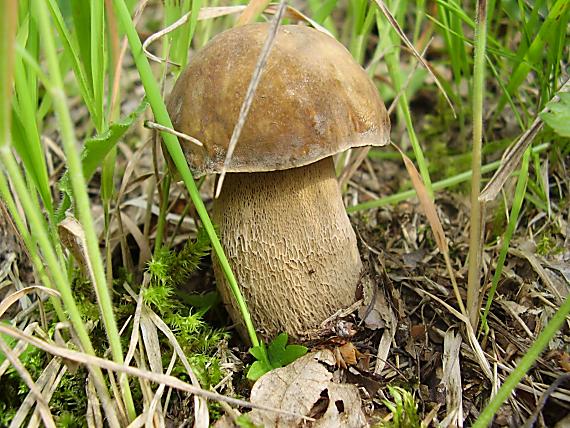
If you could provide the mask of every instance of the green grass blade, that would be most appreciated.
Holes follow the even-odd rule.
[[[531,368],[538,357],[565,322],[567,317],[570,313],[570,295],[554,315],[539,335],[531,346],[517,363],[513,372],[507,378],[497,393],[485,408],[472,426],[472,428],[484,428],[489,426],[502,404],[507,400],[511,393],[526,374]]]
[[[469,242],[468,267],[467,302],[467,310],[472,325],[475,330],[479,317],[480,259],[483,244],[481,240],[481,205],[479,198],[481,187],[481,154],[483,134],[483,102],[485,95],[485,56],[487,33],[487,0],[477,0],[477,23],[475,35],[474,63],[472,96],[473,124],[472,153],[472,167],[473,175],[471,181],[470,235]]]
[[[232,271],[200,195],[177,138],[173,135],[168,133],[161,133],[165,145],[188,190],[197,212],[210,239],[223,271],[227,278],[241,313],[253,347],[260,344],[251,317]],[[124,0],[114,0],[113,2],[118,20],[129,41],[131,52],[136,64],[150,104],[157,122],[169,128],[173,128],[172,124],[158,86],[146,57],[142,49],[142,45],[126,6]]]
[[[518,62],[514,68],[507,86],[508,93],[512,95],[515,94],[530,72],[534,68],[540,70],[539,63],[547,50],[546,46],[559,37],[561,33],[566,33],[566,29],[570,18],[570,2],[567,0],[557,0],[550,8],[547,18],[544,21],[528,49],[521,50],[518,54]],[[506,97],[502,96],[497,111],[500,112],[506,103]]]
[[[60,128],[60,132],[68,166],[78,218],[84,229],[88,257],[91,265],[92,275],[105,330],[108,338],[112,356],[117,363],[123,363],[122,347],[114,314],[110,292],[107,286],[103,263],[99,249],[99,241],[96,233],[84,176],[82,171],[80,157],[77,151],[73,125],[68,111],[58,59],[45,3],[39,1],[35,10],[38,21],[51,81],[51,86],[47,88],[51,93]],[[120,382],[126,408],[130,421],[137,417],[126,377],[123,377]]]
[[[396,204],[413,198],[417,195],[414,189],[408,190],[391,195],[382,198],[376,199],[352,206],[347,207],[347,212],[351,213]],[[472,174],[471,170],[458,174],[433,183],[433,191],[439,191],[471,180]],[[495,161],[486,165],[482,166],[481,170],[482,174],[486,174],[495,170],[500,166],[501,161]],[[537,146],[532,149],[534,153],[539,153],[544,151],[551,146],[547,143],[546,143]]]
[[[92,80],[86,77],[93,75],[92,67],[91,42],[91,12],[92,7],[87,7],[86,2],[76,1],[70,1],[71,14],[73,21],[73,34],[69,33],[67,37],[75,41],[77,48],[76,52],[80,58],[91,93],[93,91]],[[64,31],[60,31],[60,37],[63,32]],[[62,30],[65,28],[62,23]],[[88,2],[92,4],[97,2]]]
[[[105,90],[104,86],[106,62],[105,41],[104,1],[90,1],[90,39],[91,73],[94,105],[93,110],[97,112],[98,121],[94,122],[97,132],[102,132],[105,128],[105,111],[104,107],[105,97]]]
[[[36,86],[28,81],[28,75],[34,75],[33,70],[28,69],[29,73],[27,73],[22,60],[18,57],[15,62],[15,87],[17,95],[14,100],[14,116],[13,125],[19,130],[14,134],[19,136],[15,143],[15,147],[25,166],[26,173],[30,175],[39,192],[46,207],[50,213],[53,211],[48,175],[43,152],[39,131],[36,120],[36,109],[32,102],[34,98],[34,93],[30,90]],[[36,82],[35,75],[33,81]]]
[[[47,0],[48,7],[52,16],[56,28],[63,46],[63,50],[68,53],[71,60],[71,65],[75,75],[81,95],[89,111],[94,123],[100,123],[101,119],[97,115],[97,111],[94,107],[93,89],[91,83],[91,78],[88,79],[85,71],[83,67],[82,59],[79,53],[80,50],[66,27],[65,22],[57,3],[57,0]]]
[[[488,293],[485,309],[481,319],[481,326],[486,332],[487,328],[487,319],[498,283],[501,277],[503,268],[508,251],[511,239],[515,231],[519,218],[520,211],[524,200],[528,178],[528,170],[530,155],[533,149],[529,147],[523,156],[522,164],[520,169],[515,192],[515,197],[513,201],[509,218],[509,222],[507,228],[503,237],[503,241],[499,257],[496,263],[495,272],[492,281],[491,287]]]
[[[338,0],[326,0],[321,2],[318,2],[319,6],[313,14],[313,19],[318,23],[322,25],[336,7]]]

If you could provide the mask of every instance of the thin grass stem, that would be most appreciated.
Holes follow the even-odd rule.
[[[472,95],[473,107],[472,173],[471,186],[470,229],[468,264],[467,307],[469,318],[474,329],[477,325],[479,317],[480,301],[480,276],[482,245],[482,206],[479,200],[482,173],[481,168],[481,153],[483,133],[483,103],[485,92],[484,86],[485,72],[485,55],[487,31],[487,0],[478,0],[477,5],[477,22],[475,34],[474,66]]]

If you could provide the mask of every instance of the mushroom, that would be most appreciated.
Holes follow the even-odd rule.
[[[213,218],[218,227],[221,241],[256,325],[266,340],[282,331],[298,339],[308,330],[315,328],[338,310],[354,304],[362,265],[355,235],[346,212],[336,178],[332,156],[349,148],[371,145],[380,146],[388,143],[390,126],[386,110],[374,84],[344,46],[328,35],[306,26],[286,25],[279,29],[255,94],[254,99],[231,160],[220,196],[214,201]],[[195,175],[221,172],[230,139],[256,63],[269,29],[268,24],[252,24],[231,29],[218,35],[193,57],[171,92],[168,108],[176,130],[201,140],[203,147],[181,141],[184,153]],[[232,319],[240,326],[241,316],[222,271],[214,257],[215,276],[222,298]]]

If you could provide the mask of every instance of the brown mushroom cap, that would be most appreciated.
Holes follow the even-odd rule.
[[[380,146],[388,144],[390,127],[388,115],[375,86],[367,75],[342,44],[326,34],[305,26],[289,25],[280,27],[256,91],[253,102],[227,172],[258,172],[288,169],[307,165],[350,148],[369,145]],[[261,50],[269,31],[269,24],[253,24],[235,28],[221,33],[196,54],[178,80],[171,94],[168,107],[176,130],[196,138],[204,144],[204,149],[181,140],[189,164],[196,175],[221,172],[228,145]]]

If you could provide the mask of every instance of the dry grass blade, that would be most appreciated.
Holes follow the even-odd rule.
[[[25,341],[19,341],[12,349],[13,355],[17,358],[27,349],[28,345]],[[24,332],[27,334],[32,334],[39,326],[38,322],[33,322],[25,327]],[[10,366],[10,361],[5,359],[1,365],[0,363],[0,379],[6,371]]]
[[[532,428],[534,425],[548,398],[564,383],[570,380],[570,373],[566,373],[559,376],[548,388],[542,395],[533,412],[529,417],[522,428]]]
[[[269,4],[271,0],[250,0],[247,6],[236,22],[236,26],[246,25],[255,21],[255,20],[265,9]]]
[[[145,424],[149,426],[159,404],[165,388],[165,384],[161,384],[157,389],[151,402],[146,413],[146,420]],[[204,421],[207,428],[209,420],[209,415],[207,412],[207,406],[206,408],[206,416],[202,415],[196,414],[195,419],[198,423]],[[168,367],[165,374],[170,375],[174,367],[177,357],[175,353],[173,353]],[[163,416],[165,416],[166,409],[163,409]],[[163,417],[160,419],[164,419]]]
[[[158,384],[164,384],[173,388],[193,394],[197,395],[204,398],[216,401],[222,401],[232,405],[278,413],[289,416],[307,418],[296,413],[272,408],[264,405],[251,403],[247,401],[225,396],[193,386],[175,377],[167,375],[156,373],[130,366],[126,366],[112,361],[52,344],[27,334],[16,328],[6,325],[0,324],[0,333],[8,335],[16,339],[25,341],[30,344],[50,354],[71,360],[89,366],[96,366],[103,369],[149,380]]]
[[[101,407],[99,399],[93,382],[92,382],[90,377],[87,383],[86,388],[86,395],[88,399],[88,405],[86,417],[88,426],[90,428],[92,427],[95,428],[103,427],[103,417],[101,411]]]
[[[147,307],[143,307],[143,314],[149,317],[159,330],[167,337],[185,368],[192,382],[196,387],[200,388],[200,384],[198,379],[194,373],[187,359],[174,334],[163,320],[155,313]],[[197,395],[194,398],[195,409],[196,415],[201,414],[208,417],[207,403]]]
[[[151,44],[180,27],[188,22],[191,12],[189,12],[167,27],[149,36],[143,43],[143,50],[146,56],[151,60],[161,63],[167,62],[172,65],[179,66],[179,65],[167,59],[159,57],[151,53],[148,49]],[[207,7],[200,9],[198,21],[201,21],[234,14],[244,11],[248,6],[226,6],[222,7]],[[284,17],[291,19],[305,21],[317,30],[332,37],[334,37],[327,29],[294,7],[287,5]],[[279,4],[269,4],[263,12],[267,14],[276,15],[279,9]],[[182,138],[187,137],[185,134],[178,135],[169,128],[161,129],[157,127],[160,131],[169,132]]]
[[[5,297],[0,304],[0,319],[8,308],[22,297],[32,293],[44,292],[45,293],[55,297],[60,297],[60,293],[58,291],[42,286],[30,286],[23,289],[17,291]]]
[[[515,171],[519,164],[524,153],[543,126],[542,116],[538,115],[532,124],[516,142],[506,150],[501,160],[501,164],[499,168],[485,187],[479,197],[479,202],[488,202],[494,200],[500,192],[511,173]],[[570,92],[570,78],[559,88],[559,92]],[[550,102],[558,102],[560,99],[559,95],[555,95]],[[548,111],[548,106],[540,112],[543,113]]]
[[[187,23],[191,16],[191,12],[188,12],[180,17],[179,19],[170,25],[148,37],[143,43],[143,50],[145,54],[149,59],[159,63],[166,62],[173,65],[179,66],[179,65],[166,59],[161,58],[148,51],[148,47],[154,42],[185,24]],[[226,7],[209,7],[200,9],[198,20],[200,21],[228,15],[238,13],[244,10],[247,6],[228,6]]]
[[[133,333],[126,361],[130,361],[139,339],[138,330],[140,324],[142,333],[143,322],[149,321],[166,336],[175,350],[174,355],[179,357],[187,372],[192,382],[196,387],[200,388],[200,384],[174,334],[159,316],[143,304],[142,298],[142,294],[149,282],[149,275],[145,274],[143,283],[138,298],[128,284],[125,284],[125,288],[133,298],[137,298],[137,306],[135,314]],[[209,415],[206,401],[196,395],[194,398],[195,411],[196,420],[203,421],[209,421]],[[160,397],[157,390],[155,397]],[[159,388],[165,388],[162,383]],[[137,333],[134,331],[136,326]]]
[[[13,353],[9,346],[0,337],[0,350],[18,373],[20,377],[30,389],[31,393],[34,395],[39,407],[40,414],[45,426],[49,428],[55,428],[56,426],[46,401],[37,385],[34,382],[29,373],[17,357]]]
[[[292,6],[287,5],[285,15],[286,18],[293,19],[306,22],[314,28],[319,31],[332,37],[334,37],[331,32],[321,25],[297,9]],[[279,4],[270,4],[265,11],[265,13],[270,14],[275,14],[278,12]]]
[[[154,122],[146,120],[144,124],[146,128],[157,130],[161,132],[166,132],[197,145],[198,146],[203,147],[203,143],[197,139],[191,136]]]
[[[55,366],[56,364],[57,369],[53,369],[53,376],[52,374],[53,382],[51,379],[44,388],[44,395],[47,401],[49,401],[59,386],[61,381],[63,377],[67,371],[67,367],[64,363],[63,366],[60,361],[56,361]],[[39,413],[39,409],[36,405],[36,408],[28,424],[28,428],[36,428],[40,426],[41,418],[41,414]],[[58,358],[53,358],[52,361],[60,359]],[[49,368],[47,368],[43,371],[45,371]]]
[[[379,344],[376,356],[376,364],[374,370],[374,375],[380,375],[384,368],[386,364],[393,340],[396,332],[397,320],[391,308],[389,306],[390,316],[392,321],[384,330]]]
[[[134,220],[124,213],[122,213],[121,218],[122,223],[128,230],[130,234],[134,239],[140,251],[139,260],[142,267],[145,263],[152,258],[152,254],[150,244],[143,234]]]
[[[429,63],[425,61],[421,54],[416,49],[407,37],[390,11],[382,0],[374,0],[374,1],[404,43],[418,60],[426,69],[430,75],[434,78],[434,80],[450,107],[455,117],[457,116],[453,105],[446,91]]]
[[[445,333],[444,340],[443,369],[444,373],[441,382],[446,387],[446,406],[447,416],[442,422],[442,426],[454,426],[459,428],[463,426],[462,388],[461,375],[461,370],[459,357],[461,344],[461,336],[456,334],[450,329]]]
[[[410,159],[402,151],[399,147],[392,143],[393,146],[398,150],[401,155],[408,173],[410,177],[418,198],[432,230],[439,251],[443,254],[454,292],[456,298],[462,314],[466,314],[465,307],[460,294],[451,263],[449,255],[449,249],[444,231],[433,201],[431,200],[419,173]]]
[[[225,175],[233,154],[236,145],[238,141],[250,108],[252,104],[255,93],[274,41],[285,9],[285,1],[281,0],[278,10],[272,22],[266,39],[261,51],[247,90],[246,95],[241,107],[239,116],[230,139],[224,163],[217,185],[215,194],[215,198],[219,197],[222,188]]]
[[[428,296],[442,305],[453,315],[465,324],[468,339],[476,358],[486,377],[493,383],[493,387],[495,387],[495,379],[491,370],[490,364],[477,339],[474,330],[468,317],[462,314],[443,300],[431,293],[425,290],[415,287],[411,287],[415,292],[423,296]]]

